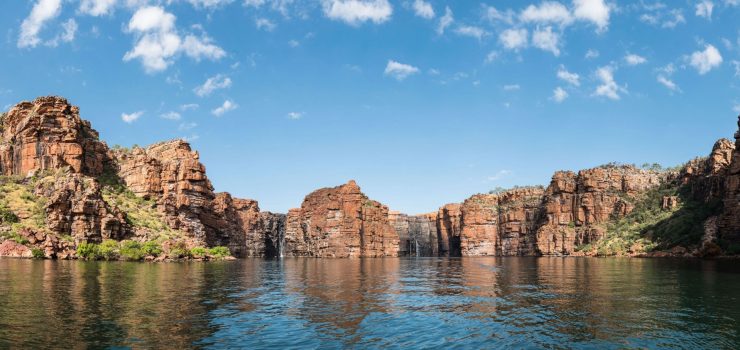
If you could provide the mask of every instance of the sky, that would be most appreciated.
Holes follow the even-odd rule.
[[[534,1],[324,0],[11,0],[0,4],[0,109],[47,94],[67,97],[109,145],[142,146],[169,139],[185,138],[198,153],[216,190],[258,200],[262,210],[281,212],[300,205],[306,193],[355,179],[369,197],[405,213],[424,213],[490,189],[518,185],[547,185],[554,171],[583,169],[611,162],[673,166],[709,153],[715,140],[734,136],[740,103],[740,0],[661,1],[588,0]]]

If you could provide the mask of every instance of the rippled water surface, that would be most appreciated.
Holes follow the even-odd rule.
[[[392,258],[343,260],[317,259],[250,260],[210,263],[155,263],[48,261],[0,259],[0,348],[81,348],[118,347],[149,348],[420,348],[481,348],[504,347],[593,348],[658,347],[719,349],[740,347],[740,261],[719,261],[570,258]]]

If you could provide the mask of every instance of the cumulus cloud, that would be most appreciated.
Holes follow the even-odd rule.
[[[126,123],[132,123],[140,118],[144,113],[143,111],[136,111],[138,112],[128,113],[122,113],[121,115],[121,119]]]
[[[505,48],[511,50],[517,50],[526,47],[528,44],[528,31],[523,28],[519,29],[508,29],[501,32],[499,36],[499,40],[504,47]]]
[[[667,88],[672,91],[680,91],[680,88],[671,80],[664,75],[660,75],[656,78],[659,83]]]
[[[218,117],[221,116],[227,112],[231,111],[237,108],[238,107],[233,101],[229,100],[225,100],[222,105],[212,110],[211,112],[213,115]]]
[[[388,21],[392,17],[393,10],[388,0],[323,0],[323,7],[324,15],[331,19],[342,21],[350,25],[356,26],[368,21],[378,24]]]
[[[180,113],[173,111],[169,111],[171,112],[164,113],[160,115],[161,118],[169,120],[180,120],[181,118],[181,117]]]
[[[606,30],[609,24],[610,16],[610,9],[604,0],[573,0],[574,9],[573,10],[573,16],[577,19],[589,21],[596,25],[599,31],[603,31]]]
[[[437,33],[440,35],[444,34],[446,28],[450,26],[454,21],[453,14],[450,8],[446,6],[445,10],[445,14],[440,18],[439,23],[437,27]]]
[[[435,13],[433,8],[430,3],[423,0],[415,0],[412,5],[415,15],[427,19],[431,19],[435,17]]]
[[[619,87],[614,78],[613,73],[613,69],[608,66],[597,68],[596,75],[597,79],[602,83],[596,88],[593,95],[605,97],[614,100],[620,100],[619,91],[625,89]]]
[[[232,81],[229,77],[219,74],[209,78],[201,85],[197,87],[193,90],[195,94],[200,97],[204,97],[209,95],[215,90],[228,88],[232,85]]]
[[[520,13],[519,17],[522,22],[549,23],[564,25],[572,24],[573,18],[569,10],[561,3],[553,1],[545,1],[538,5],[529,5]]]
[[[576,86],[580,86],[580,77],[578,74],[569,72],[565,67],[561,65],[559,69],[558,68],[557,76],[559,79],[564,81],[572,85]]]
[[[712,1],[704,0],[696,4],[696,13],[695,11],[696,16],[703,17],[707,19],[711,19],[713,9],[714,5]]]
[[[82,0],[78,9],[80,13],[92,16],[103,16],[111,14],[115,5],[117,0]]]
[[[624,57],[624,59],[627,64],[633,66],[643,64],[647,62],[647,60],[643,57],[636,54],[629,54]]]
[[[723,61],[723,59],[719,51],[712,45],[706,44],[704,51],[696,51],[691,54],[689,63],[702,75],[707,73],[714,68],[719,67]]]
[[[553,94],[551,98],[554,102],[560,103],[565,100],[568,96],[569,94],[564,89],[560,87],[556,87],[553,91]]]
[[[456,33],[463,36],[467,36],[475,38],[479,40],[484,36],[488,34],[485,30],[479,27],[474,26],[470,26],[462,25],[464,26],[460,26],[455,29],[455,33]]]
[[[533,32],[532,37],[532,44],[536,47],[545,51],[548,51],[552,53],[556,56],[560,56],[559,41],[560,39],[558,34],[552,31],[552,28],[549,26],[542,29],[538,28]]]
[[[46,42],[44,45],[54,47],[58,46],[60,42],[73,42],[78,28],[77,22],[73,19],[70,19],[62,23],[62,32],[52,39]]]
[[[671,29],[674,28],[678,25],[686,22],[685,18],[683,14],[683,10],[678,8],[667,10],[664,4],[663,6],[653,6],[647,8],[650,12],[643,14],[639,17],[640,21],[653,25],[659,25],[663,28],[667,28]]]
[[[29,16],[23,21],[21,25],[19,37],[16,45],[20,48],[30,47],[31,48],[35,47],[42,42],[39,37],[39,33],[46,23],[59,15],[61,10],[61,0],[39,0],[33,7]]]
[[[276,24],[268,19],[266,18],[258,18],[256,19],[255,20],[255,25],[257,29],[268,31],[268,32],[273,30],[276,28]]]
[[[393,60],[389,60],[385,69],[384,74],[392,77],[400,81],[405,80],[408,76],[419,73],[419,69],[411,65],[400,63]]]
[[[297,120],[302,118],[304,114],[303,112],[289,112],[287,115],[288,118],[292,120]]]
[[[147,72],[151,73],[164,70],[171,65],[178,54],[183,53],[187,56],[197,61],[206,58],[216,61],[226,55],[223,49],[211,43],[211,39],[204,35],[200,37],[190,34],[186,35],[183,39],[177,32],[175,25],[176,16],[165,11],[162,7],[154,6],[147,6],[137,10],[129,21],[127,30],[136,36],[136,42],[133,48],[124,55],[123,61],[139,59]]]
[[[590,49],[585,53],[584,58],[589,59],[598,58],[600,54],[598,50]]]

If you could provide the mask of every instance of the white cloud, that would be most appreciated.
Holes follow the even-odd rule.
[[[304,114],[303,112],[289,112],[287,115],[288,118],[293,120],[297,120],[302,118]]]
[[[572,85],[576,86],[580,86],[580,77],[578,74],[567,71],[564,66],[561,65],[557,73],[557,77],[562,80]]]
[[[102,16],[111,14],[115,5],[117,0],[81,0],[80,5],[78,11],[83,14],[94,16]]]
[[[198,124],[194,122],[184,122],[179,125],[178,128],[179,131],[185,131],[190,130],[196,127],[197,127]]]
[[[17,43],[18,48],[30,47],[32,48],[37,46],[41,41],[38,35],[41,30],[48,21],[53,19],[60,14],[61,6],[61,0],[39,0],[33,7],[29,16],[21,23],[20,34]]]
[[[543,29],[538,28],[533,32],[532,37],[532,44],[536,47],[545,51],[548,51],[552,53],[556,56],[560,56],[559,43],[559,36],[557,33],[553,32],[551,27],[549,25]]]
[[[225,100],[221,106],[211,111],[211,113],[215,116],[221,116],[227,112],[235,109],[238,107],[233,101],[229,100]]]
[[[455,33],[456,33],[463,36],[468,36],[476,38],[479,40],[484,36],[488,34],[485,30],[479,27],[471,26],[460,26],[455,29]]]
[[[211,43],[211,39],[203,34],[200,38],[193,35],[186,35],[183,40],[177,32],[175,26],[176,17],[162,8],[153,6],[139,8],[129,21],[128,30],[136,35],[136,42],[133,48],[125,54],[123,60],[128,61],[135,59],[139,59],[147,72],[151,73],[164,70],[170,65],[179,53],[183,53],[194,60],[199,61],[203,58],[207,58],[211,60],[217,60],[225,56],[225,52],[219,47]]]
[[[397,62],[393,60],[389,60],[385,69],[384,74],[392,77],[400,81],[404,80],[406,78],[411,75],[416,74],[420,71],[418,68],[410,65]]]
[[[296,47],[300,46],[300,42],[296,40],[292,39],[288,41],[288,45],[292,48],[296,48]]]
[[[740,113],[740,104],[735,104],[733,107],[733,111],[736,113]]]
[[[714,5],[712,1],[704,0],[696,4],[696,13],[695,11],[696,16],[703,17],[711,20],[712,13]]]
[[[180,106],[180,110],[185,111],[190,110],[194,110],[199,108],[199,105],[194,103],[189,103],[191,104],[184,104]]]
[[[578,19],[589,21],[595,24],[600,32],[605,30],[608,28],[610,17],[610,9],[604,0],[573,0],[574,9],[573,10],[573,16]]]
[[[596,89],[594,93],[595,96],[601,96],[606,97],[613,100],[620,100],[619,91],[624,89],[618,86],[614,79],[613,73],[613,69],[608,66],[597,68],[596,74],[597,78],[602,83]]]
[[[483,18],[489,21],[494,23],[500,21],[508,24],[512,24],[514,22],[514,18],[515,14],[511,9],[507,9],[506,11],[502,12],[498,10],[494,7],[483,4]]]
[[[568,96],[568,93],[564,89],[560,87],[556,87],[553,91],[553,94],[551,98],[554,102],[560,103],[565,100]]]
[[[268,19],[266,18],[257,18],[255,21],[255,25],[257,29],[262,30],[268,31],[268,32],[273,30],[276,28],[276,24]]]
[[[56,47],[61,42],[73,42],[78,28],[77,22],[73,19],[69,19],[61,24],[62,28],[62,32],[52,39],[44,43],[47,46]]]
[[[673,9],[675,10],[671,10],[669,14],[671,17],[663,22],[661,26],[664,28],[674,28],[679,24],[686,23],[686,21],[683,15],[683,13],[681,9]]]
[[[388,0],[323,0],[323,13],[329,18],[335,20],[339,20],[351,25],[356,26],[368,21],[378,24],[388,21],[391,18],[393,10]]]
[[[564,26],[572,23],[573,19],[569,10],[561,3],[553,1],[544,1],[538,6],[534,5],[530,5],[523,10],[520,14],[519,17],[522,22],[549,23],[558,24]]]
[[[121,114],[121,118],[124,122],[128,123],[132,123],[137,120],[142,116],[144,112],[142,111],[138,111],[132,113],[126,114],[128,113],[123,113]]]
[[[740,76],[740,61],[734,60],[733,59],[732,63],[735,69],[735,75],[736,77]]]
[[[588,59],[598,58],[600,54],[598,50],[590,49],[589,49],[584,56],[587,60]]]
[[[493,62],[498,56],[499,55],[497,51],[490,51],[486,56],[484,63],[488,64]]]
[[[707,73],[711,70],[721,65],[723,59],[719,51],[712,45],[707,44],[704,51],[697,51],[692,53],[690,57],[690,64],[702,75]]]
[[[643,64],[647,62],[647,60],[643,57],[636,54],[629,54],[624,57],[624,59],[627,63],[629,65],[633,66]]]
[[[444,34],[446,28],[450,26],[454,21],[453,14],[450,8],[446,6],[445,10],[445,14],[440,18],[439,23],[437,27],[437,33],[440,35]]]
[[[487,178],[488,181],[497,181],[501,179],[506,177],[512,173],[510,170],[500,170],[494,175]]]
[[[181,119],[181,117],[180,113],[173,111],[169,111],[171,112],[164,113],[160,115],[161,118],[171,120],[177,120]]]
[[[503,46],[507,49],[512,50],[517,50],[526,47],[528,44],[528,33],[526,29],[522,28],[523,29],[508,29],[504,31],[499,35],[499,39]]]
[[[513,91],[520,90],[520,85],[516,84],[513,84],[509,85],[504,85],[503,88],[506,91]]]
[[[663,75],[659,75],[656,80],[661,84],[667,88],[672,91],[681,91],[679,87],[671,80]]]
[[[217,75],[209,78],[201,85],[197,87],[193,90],[195,94],[200,97],[204,97],[209,95],[215,90],[228,88],[233,84],[230,78],[220,74]]]
[[[423,0],[415,0],[412,5],[415,15],[427,19],[431,19],[435,17],[435,13],[433,8],[431,4]]]
[[[231,3],[234,0],[186,0],[196,8],[215,8],[223,6]]]

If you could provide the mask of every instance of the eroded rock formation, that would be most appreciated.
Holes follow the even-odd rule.
[[[399,255],[404,256],[437,256],[439,247],[437,228],[435,218],[428,215],[418,215],[414,216],[408,215],[395,211],[389,211],[389,222],[399,236]]]
[[[283,251],[285,256],[348,257],[368,257],[397,256],[399,249],[399,236],[389,223],[388,207],[371,200],[361,192],[360,187],[353,181],[349,181],[347,184],[332,188],[324,188],[313,192],[306,197],[300,208],[289,211],[285,231],[285,245]]]
[[[719,239],[723,240],[734,246],[740,245],[740,115],[738,118],[738,126],[739,130],[735,133],[735,142],[730,164],[725,181],[724,195],[722,197],[724,208],[719,221]],[[720,159],[723,165],[727,159],[723,155]],[[725,147],[728,151],[730,147]]]

